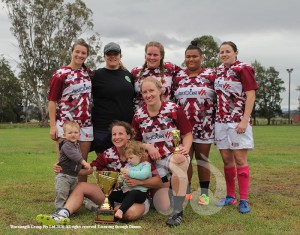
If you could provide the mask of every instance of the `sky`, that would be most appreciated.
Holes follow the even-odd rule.
[[[300,97],[300,91],[296,91],[297,86],[300,86],[300,18],[299,14],[300,0],[254,0],[250,1],[232,0],[149,0],[145,1],[139,0],[85,0],[86,6],[93,11],[94,31],[100,33],[103,46],[112,41],[120,44],[122,51],[122,61],[129,70],[136,66],[141,66],[144,62],[144,46],[150,41],[159,41],[164,45],[166,54],[164,59],[180,66],[184,59],[184,51],[192,39],[206,35],[211,35],[219,44],[223,41],[233,41],[237,46],[239,51],[238,60],[251,64],[256,60],[265,68],[274,67],[279,73],[279,78],[283,79],[286,90],[280,94],[283,99],[281,106],[283,110],[288,110],[289,75],[286,69],[293,68],[290,81],[290,107],[293,111],[299,106],[298,97]],[[13,68],[18,60],[18,49],[16,40],[10,31],[11,24],[8,18],[7,11],[1,1],[0,6],[0,30],[1,34],[0,41],[0,52],[10,63]]]

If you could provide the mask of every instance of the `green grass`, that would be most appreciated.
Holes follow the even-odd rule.
[[[55,144],[49,137],[49,129],[45,128],[0,129],[0,212],[1,216],[0,225],[0,234],[134,234],[300,234],[300,205],[299,201],[300,195],[300,126],[257,126],[253,128],[255,140],[255,149],[249,152],[249,163],[251,171],[251,180],[249,200],[251,207],[251,213],[244,215],[239,214],[236,205],[219,209],[212,204],[225,194],[224,180],[222,176],[223,167],[220,155],[213,146],[210,157],[212,169],[211,198],[212,203],[207,207],[198,207],[196,199],[186,206],[184,214],[184,223],[180,226],[172,229],[165,226],[166,215],[160,214],[153,209],[145,216],[139,220],[131,223],[116,223],[115,229],[101,228],[84,228],[82,226],[94,226],[95,213],[87,211],[83,206],[71,219],[71,228],[39,228],[35,221],[36,215],[40,213],[52,213],[54,209],[54,174],[52,170],[52,164],[56,161]],[[194,196],[198,196],[198,185],[195,172],[194,174],[192,188]],[[93,160],[96,154],[91,154],[88,160]],[[25,226],[25,228],[11,228],[12,225],[17,226]],[[140,228],[130,228],[130,226],[137,226]],[[90,176],[89,181],[95,181]]]

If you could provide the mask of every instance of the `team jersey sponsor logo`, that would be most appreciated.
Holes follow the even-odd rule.
[[[131,83],[131,81],[129,77],[127,76],[125,76],[125,80]]]
[[[86,91],[90,92],[89,91],[91,90],[91,86],[87,86],[86,84],[82,84],[84,85],[76,89],[74,89],[73,88],[72,93],[84,93]]]

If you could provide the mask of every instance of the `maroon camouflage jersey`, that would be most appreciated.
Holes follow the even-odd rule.
[[[113,147],[106,150],[102,153],[98,153],[96,159],[91,162],[91,167],[95,166],[99,171],[103,170],[112,171],[120,171],[121,168],[124,168],[127,162],[122,162],[120,159],[121,156],[117,150],[117,149],[114,145]],[[148,156],[148,161],[151,165],[152,176],[157,176],[158,174],[152,160]]]
[[[181,68],[176,65],[169,62],[165,62],[164,65],[164,75],[163,79],[161,76],[161,72],[159,67],[154,69],[145,68],[145,69],[141,75],[142,67],[137,67],[133,68],[131,72],[134,76],[135,92],[136,93],[134,103],[135,107],[135,111],[141,107],[144,103],[140,89],[141,84],[144,79],[148,77],[152,77],[156,78],[162,82],[163,90],[164,88],[163,95],[163,99],[167,101],[170,101],[172,96],[172,87],[173,79],[177,72],[181,70]]]
[[[92,161],[90,165],[93,167],[94,166],[96,166],[97,170],[101,170],[105,169],[109,171],[120,171],[121,168],[125,166],[126,162],[124,162],[120,161],[120,155],[117,150],[115,146],[113,146],[113,147],[106,150],[102,153],[96,154],[98,155],[96,159],[93,161]]]
[[[64,66],[57,70],[54,74],[51,80],[49,93],[48,96],[48,101],[57,101],[56,118],[57,122],[62,126],[64,122],[69,120],[73,120],[77,122],[81,127],[87,127],[92,126],[91,119],[90,107],[91,103],[91,80],[89,75],[91,71],[87,68],[85,69],[82,67],[79,69],[74,70],[67,66]]]
[[[145,105],[138,109],[133,118],[132,125],[136,133],[135,139],[147,143],[152,144],[158,149],[161,156],[163,158],[173,153],[174,149],[172,136],[170,131],[179,129],[182,136],[193,130],[183,111],[180,106],[172,102],[163,101],[159,112],[156,116],[150,116]]]
[[[202,68],[198,75],[193,77],[189,77],[187,69],[183,70],[179,72],[174,80],[174,94],[176,103],[180,105],[185,113],[193,128],[193,142],[198,143],[214,143],[214,130],[215,108],[216,94],[215,96],[214,86],[215,72],[211,69]]]
[[[246,96],[246,92],[252,90],[257,90],[258,86],[255,80],[254,69],[248,65],[240,61],[236,61],[235,63],[230,66],[230,68],[225,67],[222,63],[216,70],[216,77],[215,81],[214,86],[217,96],[217,101],[216,122],[224,123],[231,122],[240,122],[244,112]]]

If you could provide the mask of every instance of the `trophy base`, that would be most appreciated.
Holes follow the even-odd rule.
[[[114,216],[115,212],[114,210],[102,209],[98,209],[97,213],[96,214],[95,223],[108,224],[114,224],[115,222],[115,218]]]

